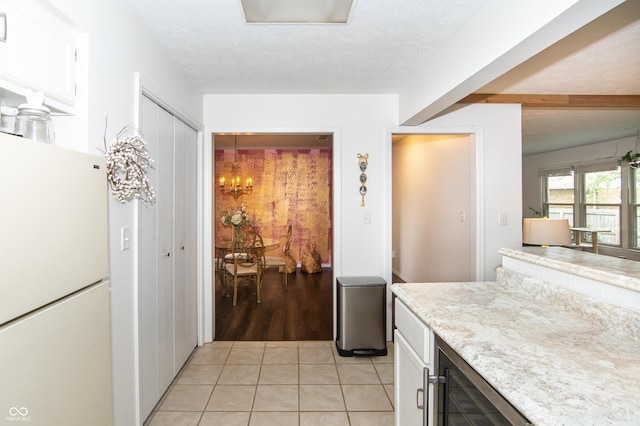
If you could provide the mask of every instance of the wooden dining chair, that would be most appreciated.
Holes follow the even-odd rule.
[[[225,284],[227,290],[233,281],[233,306],[237,305],[237,292],[239,279],[253,279],[256,283],[257,303],[261,303],[262,271],[264,267],[264,251],[262,238],[251,225],[247,225],[245,230],[241,233],[237,240],[233,242],[229,260],[224,263],[224,271],[226,275]]]
[[[280,272],[282,272],[283,277],[283,281],[285,289],[287,288],[288,284],[288,274],[287,274],[285,258],[289,255],[290,246],[292,237],[292,225],[288,225],[287,232],[287,236],[285,244],[283,250],[283,256],[265,256],[265,268],[278,268]]]

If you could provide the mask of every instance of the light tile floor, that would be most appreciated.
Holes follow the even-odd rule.
[[[170,425],[174,426],[201,425],[298,426],[319,425],[326,426],[341,425],[394,426],[393,401],[393,344],[388,342],[388,355],[384,357],[340,357],[333,341],[301,341],[297,342],[213,342],[200,347],[190,358],[145,423],[149,426]]]

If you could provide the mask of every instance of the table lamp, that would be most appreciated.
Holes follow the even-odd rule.
[[[558,246],[567,246],[571,245],[571,240],[568,219],[529,218],[524,218],[523,225],[523,243],[534,245],[549,246],[553,245]]]

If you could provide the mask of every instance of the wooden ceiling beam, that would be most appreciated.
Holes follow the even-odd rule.
[[[601,109],[605,108],[620,109],[640,109],[640,95],[579,95],[557,94],[472,94],[458,101],[458,104],[487,103],[517,103],[521,104],[523,108],[597,108]]]

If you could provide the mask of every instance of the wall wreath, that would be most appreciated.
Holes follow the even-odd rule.
[[[134,199],[138,199],[148,204],[154,204],[156,193],[149,183],[146,171],[153,166],[153,161],[147,152],[146,143],[138,130],[130,126],[126,126],[117,134],[114,142],[106,147],[106,129],[104,139],[107,176],[114,198],[121,203],[125,203]],[[124,135],[128,132],[132,133],[128,135]]]

